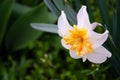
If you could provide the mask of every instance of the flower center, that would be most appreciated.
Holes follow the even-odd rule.
[[[76,50],[76,54],[79,56],[82,56],[86,54],[87,53],[91,53],[93,50],[91,42],[88,40],[87,29],[86,28],[82,28],[80,29],[75,25],[74,25],[72,30],[69,30],[69,35],[64,36],[63,39],[66,45],[70,45],[70,50]]]

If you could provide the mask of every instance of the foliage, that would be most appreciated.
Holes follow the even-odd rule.
[[[120,75],[120,53],[119,49],[120,47],[119,38],[120,40],[119,34],[120,30],[119,25],[120,2],[119,0],[112,0],[114,1],[108,0],[74,0],[21,0],[1,0],[0,3],[0,14],[1,12],[0,19],[0,80],[118,80],[120,79],[119,75]],[[108,60],[103,64],[100,65],[87,62],[83,63],[82,60],[75,60],[70,57],[69,56],[68,51],[62,48],[61,44],[60,43],[60,38],[58,35],[54,34],[53,33],[56,33],[57,28],[56,23],[57,18],[60,14],[60,10],[64,10],[71,24],[75,23],[76,25],[76,13],[83,4],[87,5],[90,18],[91,22],[93,21],[102,22],[103,26],[103,28],[99,27],[98,27],[94,30],[97,32],[104,32],[104,28],[106,28],[110,31],[110,33],[109,38],[105,44],[105,47],[109,49],[112,53],[112,58]],[[39,28],[40,26],[42,31],[40,31],[36,30],[31,27],[32,23],[39,23]],[[48,33],[49,32],[54,32],[52,33]]]

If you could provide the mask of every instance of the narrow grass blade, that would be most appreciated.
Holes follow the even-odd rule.
[[[117,8],[116,15],[116,26],[115,24],[116,29],[113,29],[116,31],[114,35],[117,47],[120,48],[120,35],[119,37],[120,31],[120,0],[115,1],[117,2],[116,5],[117,3],[116,7],[117,5],[116,10]]]
[[[92,9],[90,3],[90,1],[88,0],[86,0],[87,7],[90,18],[90,21],[93,22],[94,21]]]
[[[57,16],[61,15],[60,14],[60,13],[54,5],[51,0],[44,0],[44,1],[50,10]]]
[[[71,22],[73,23],[71,24],[77,24],[77,22],[76,17],[72,16],[65,6],[64,3],[64,1],[62,0],[53,0],[54,3],[60,11],[64,11],[65,12],[67,16],[70,21]]]
[[[81,0],[75,0],[75,4],[77,12],[79,10],[81,6],[80,7]]]
[[[100,10],[102,21],[103,25],[106,25],[110,32],[112,32],[112,26],[110,25],[112,25],[110,21],[110,18],[108,8],[106,6],[106,2],[108,1],[104,0],[98,0],[95,2],[97,2],[99,10]]]
[[[58,29],[57,25],[51,24],[44,24],[32,23],[31,26],[35,29],[47,32],[53,33],[57,33]]]

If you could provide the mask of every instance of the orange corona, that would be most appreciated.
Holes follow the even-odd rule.
[[[76,50],[76,54],[79,56],[82,56],[86,54],[87,53],[91,53],[93,50],[91,42],[88,40],[88,37],[87,32],[88,32],[86,28],[80,28],[80,29],[75,25],[74,25],[72,30],[69,30],[69,35],[65,35],[63,38],[64,41],[66,45],[70,45],[70,50]]]

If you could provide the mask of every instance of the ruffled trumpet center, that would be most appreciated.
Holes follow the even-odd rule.
[[[91,42],[88,40],[89,36],[87,34],[88,32],[86,28],[84,27],[79,29],[75,24],[73,27],[74,28],[69,30],[69,34],[64,36],[63,39],[66,45],[70,45],[70,50],[75,50],[77,55],[79,56],[83,56],[84,55],[92,52],[93,50]]]

